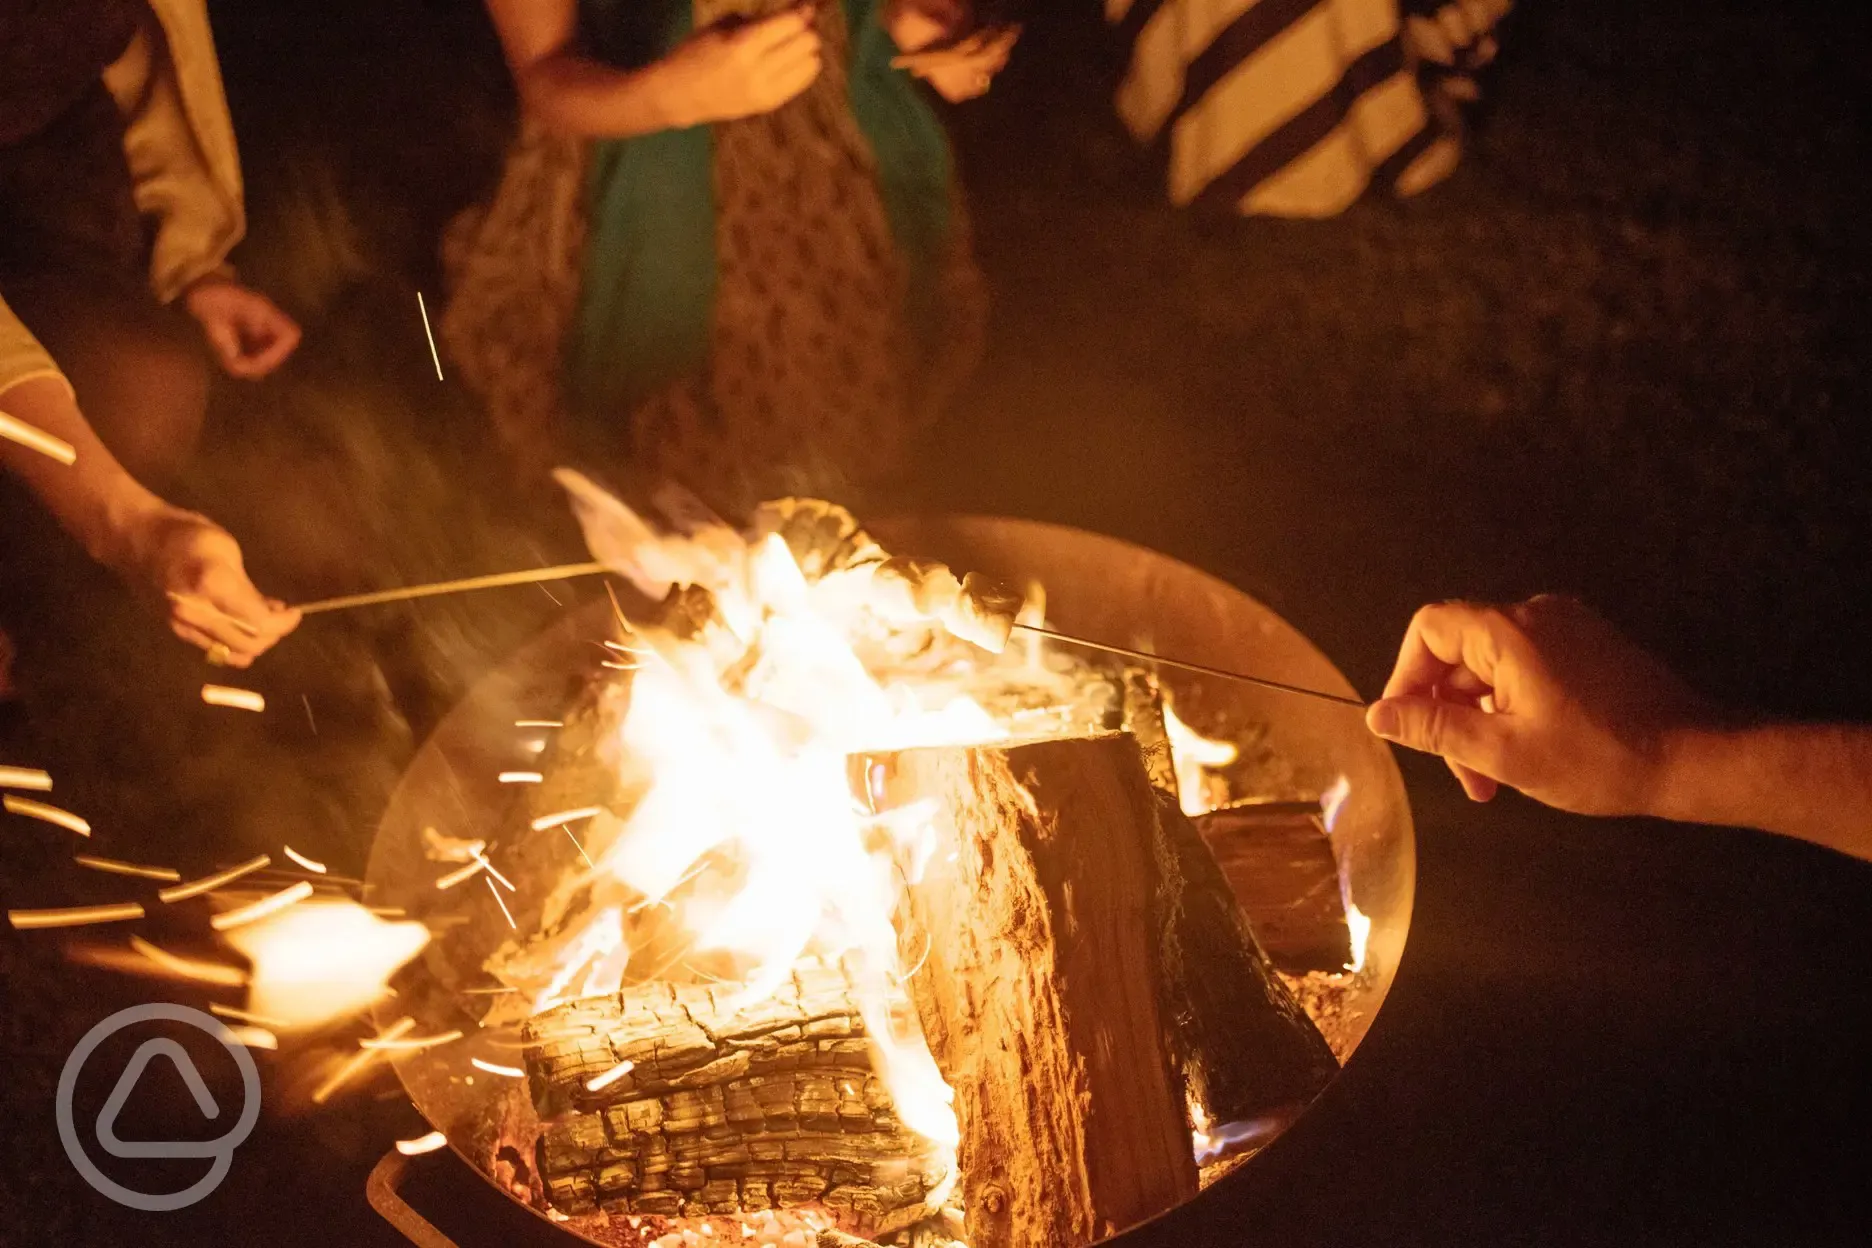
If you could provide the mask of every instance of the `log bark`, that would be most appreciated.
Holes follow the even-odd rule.
[[[878,809],[933,801],[938,837],[926,868],[909,889],[908,961],[927,951],[909,986],[934,1057],[956,1094],[964,1209],[972,1248],[1079,1248],[1172,1207],[1194,1194],[1198,1179],[1181,1079],[1165,1050],[1151,843],[1158,806],[1135,738],[1118,735],[987,747],[936,747],[858,758],[861,776]]]
[[[1125,694],[1127,724],[1139,740],[1155,789],[1154,854],[1162,961],[1172,1024],[1168,1037],[1193,1095],[1213,1124],[1289,1119],[1314,1098],[1338,1072],[1338,1064],[1322,1035],[1277,975],[1213,854],[1180,806],[1158,685],[1147,672],[1127,672]]]
[[[552,1206],[569,1215],[592,1211],[693,1216],[740,1213],[810,1204],[824,1209],[846,1227],[866,1234],[925,1216],[924,1198],[946,1175],[948,1163],[897,1121],[887,1090],[873,1073],[868,1041],[846,976],[835,968],[801,966],[790,984],[766,1001],[732,1012],[723,1007],[733,988],[655,983],[561,1007],[528,1020],[524,1033],[526,1067],[545,1128],[539,1146],[539,1165]],[[635,1064],[622,1077],[592,1093],[587,1082],[627,1061]]]

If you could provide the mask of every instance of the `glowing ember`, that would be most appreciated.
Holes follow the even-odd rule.
[[[11,766],[0,766],[0,788],[8,788],[37,791],[49,791],[53,788],[50,774],[40,769]]]
[[[249,977],[246,972],[237,967],[182,957],[133,935],[130,939],[131,948],[159,970],[171,976],[217,985],[238,987],[247,985]]]
[[[1226,791],[1215,793],[1208,773],[1211,769],[1225,767],[1235,762],[1239,756],[1239,749],[1231,743],[1204,738],[1189,727],[1177,716],[1166,697],[1164,708],[1165,724],[1170,743],[1183,814],[1193,816],[1207,813],[1226,800]]]
[[[489,890],[507,923],[510,929],[517,929],[517,925],[510,910],[490,876],[485,879]]]
[[[250,1025],[239,1025],[227,1029],[230,1037],[237,1043],[251,1049],[277,1050],[279,1046],[278,1037],[271,1031],[262,1027]]]
[[[349,901],[319,899],[306,901],[257,922],[227,932],[227,941],[250,960],[253,967],[248,1009],[277,1023],[282,1030],[310,1027],[359,1012],[384,996],[387,979],[425,947],[430,936],[420,923],[388,921]]]
[[[215,1016],[277,1031],[285,1028],[286,1024],[281,1020],[213,1002],[209,1007],[210,1012]],[[245,982],[244,975],[241,982]]]
[[[508,1078],[522,1079],[526,1078],[526,1072],[520,1068],[492,1063],[477,1057],[470,1059],[470,1063],[474,1068],[493,1075]]]
[[[593,806],[554,813],[534,819],[530,825],[533,831],[543,831],[593,817],[601,813],[604,808]]]
[[[159,891],[158,896],[163,903],[169,904],[188,899],[214,890],[270,865],[270,856],[262,854],[246,862],[218,873],[184,884]]]
[[[301,854],[296,851],[290,846],[284,846],[283,852],[287,858],[309,872],[322,875],[327,873],[326,865]]]
[[[91,825],[83,818],[61,808],[31,799],[6,794],[0,802],[6,812],[35,819],[56,825],[83,836],[91,836]]]
[[[498,782],[505,784],[537,784],[543,781],[542,773],[535,771],[507,771],[499,773]]]
[[[438,890],[446,890],[454,887],[484,870],[487,864],[484,858],[476,857],[466,865],[437,879],[435,886]]]
[[[510,892],[516,891],[515,885],[503,874],[483,855],[477,855],[477,860],[492,881],[497,882]]]
[[[76,462],[77,455],[75,449],[71,444],[0,410],[0,437],[19,444],[68,466]]]
[[[302,881],[287,888],[244,906],[215,915],[209,921],[216,931],[225,931],[258,921],[310,897],[313,890],[309,882]]]
[[[263,712],[265,708],[265,697],[256,691],[214,684],[204,684],[201,691],[202,701],[208,705],[254,712]]]
[[[587,1092],[599,1092],[615,1083],[636,1067],[634,1062],[626,1060],[618,1063],[607,1070],[589,1079],[585,1085]]]
[[[462,1038],[463,1033],[457,1029],[422,1037],[392,1037],[387,1035],[359,1041],[360,1049],[376,1051],[417,1051],[446,1045]]]
[[[313,1104],[323,1104],[342,1087],[380,1057],[381,1051],[361,1047],[358,1052],[351,1055],[338,1064],[332,1072],[311,1094]],[[415,1025],[415,1019],[404,1017],[380,1033],[376,1040],[392,1041],[408,1033]]]
[[[180,873],[173,868],[148,866],[88,855],[76,855],[73,860],[75,864],[102,872],[158,881],[180,881]]]
[[[432,1131],[422,1136],[412,1139],[396,1141],[395,1147],[400,1154],[407,1156],[417,1156],[437,1151],[447,1146],[446,1136],[441,1131]]]
[[[144,916],[144,908],[138,903],[126,903],[70,908],[30,910],[21,909],[9,910],[8,917],[13,927],[21,930],[75,926],[140,919]]]

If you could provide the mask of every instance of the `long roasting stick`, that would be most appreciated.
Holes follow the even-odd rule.
[[[605,563],[590,562],[502,573],[331,598],[300,604],[295,609],[306,615],[480,589],[510,586],[600,574],[609,570]],[[1100,642],[1037,626],[1017,623],[1012,627],[1066,643],[1151,663],[1362,709],[1367,705],[1360,699]]]
[[[1366,704],[1362,699],[1336,694],[1256,676],[1099,642],[1037,626],[1017,623],[1013,628],[1067,643],[1152,663],[1343,705],[1364,709]]]
[[[527,584],[600,574],[608,570],[604,562],[590,562],[496,574],[337,597],[300,604],[293,608],[305,615],[481,589]]]

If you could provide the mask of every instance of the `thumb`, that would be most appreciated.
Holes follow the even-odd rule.
[[[1409,748],[1438,755],[1488,777],[1499,780],[1507,732],[1501,716],[1489,714],[1476,707],[1422,697],[1402,696],[1379,700],[1367,712],[1367,725],[1374,734]]]
[[[224,365],[241,358],[243,347],[239,330],[229,319],[218,317],[201,322],[205,336]]]

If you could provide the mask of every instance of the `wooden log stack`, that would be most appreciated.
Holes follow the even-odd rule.
[[[946,1164],[928,1155],[926,1142],[903,1128],[875,1074],[851,985],[841,970],[804,964],[774,997],[743,1009],[727,1009],[728,987],[648,984],[612,996],[582,1000],[538,1015],[524,1028],[525,1055],[535,1101],[546,1123],[537,1157],[551,1203],[561,1211],[701,1216],[816,1204],[860,1234],[883,1233],[926,1216],[925,1198],[946,1175]],[[628,1072],[592,1092],[590,1082],[629,1061]]]

